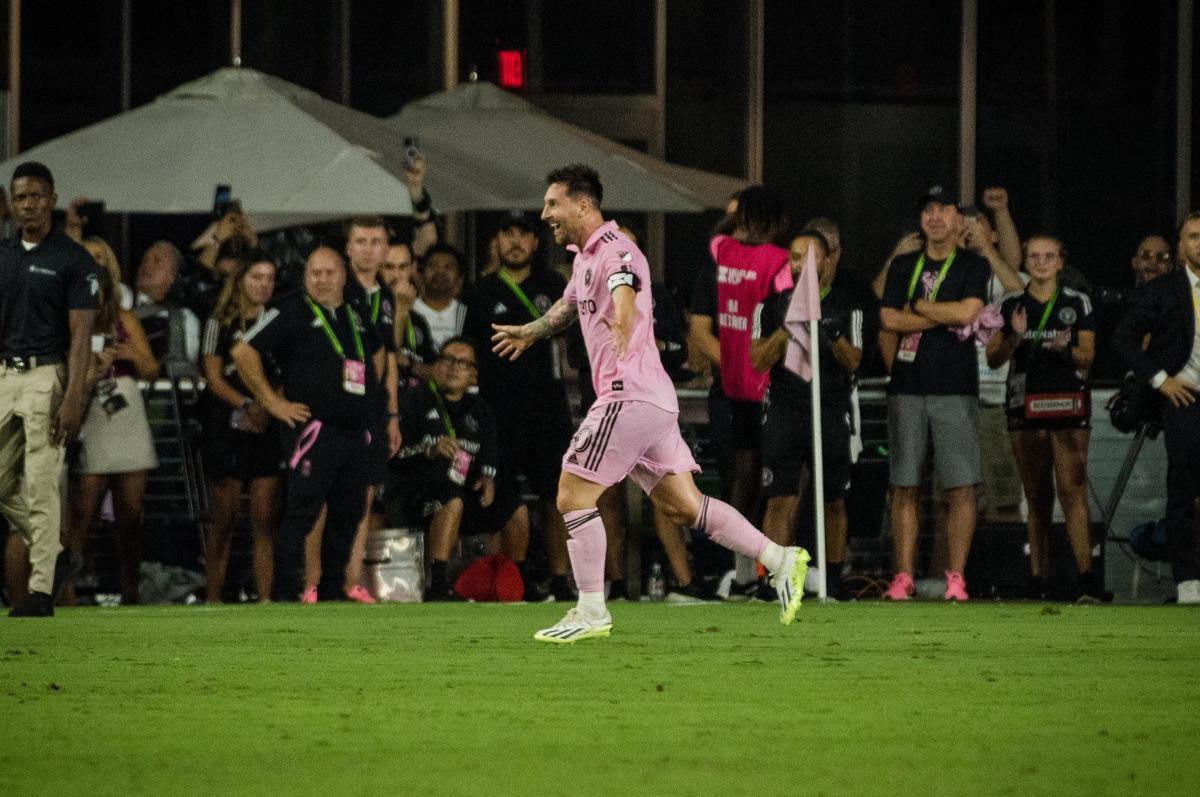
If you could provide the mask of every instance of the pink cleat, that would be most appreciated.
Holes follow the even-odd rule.
[[[965,587],[965,581],[961,572],[945,570],[946,582],[946,590],[943,599],[961,602],[969,601],[969,597]]]
[[[884,600],[901,601],[908,600],[913,594],[915,590],[914,584],[910,575],[905,572],[900,572],[895,575],[888,588],[883,595]]]
[[[351,601],[363,604],[375,604],[376,600],[365,587],[361,585],[357,585],[346,592],[347,598]]]
[[[318,594],[316,586],[311,586],[306,588],[299,601],[303,604],[316,604],[318,601]]]

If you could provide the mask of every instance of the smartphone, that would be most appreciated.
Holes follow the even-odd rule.
[[[213,210],[213,214],[214,218],[222,218],[228,211],[231,200],[232,202],[231,186],[227,184],[217,184],[214,191]]]
[[[102,200],[95,202],[87,202],[81,205],[78,209],[78,214],[82,219],[85,225],[97,225],[102,221],[105,211],[105,204]]]

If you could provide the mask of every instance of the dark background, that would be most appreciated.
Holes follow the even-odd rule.
[[[1044,230],[1061,234],[1079,268],[1096,284],[1129,285],[1129,260],[1142,236],[1174,231],[1176,2],[979,0],[977,186],[1005,185],[1022,235]],[[872,274],[881,265],[923,189],[934,182],[957,184],[960,4],[957,0],[767,0],[765,45],[765,181],[787,194],[797,221],[822,213],[842,224],[847,263]],[[543,92],[579,94],[653,92],[654,3],[650,0],[566,3],[462,0],[460,8],[461,75],[476,67],[481,79],[495,79],[498,47],[539,51]],[[745,3],[677,0],[668,4],[666,155],[675,162],[737,175],[745,171]],[[120,112],[120,1],[23,3],[21,146],[26,148]],[[442,4],[434,0],[350,0],[350,105],[373,114],[392,114],[406,102],[441,89]],[[132,102],[134,106],[227,64],[229,56],[229,0],[132,1]],[[244,0],[242,63],[339,99],[343,3],[332,0]],[[704,237],[716,213],[668,219],[667,279],[684,287],[704,257]],[[198,219],[135,218],[131,257],[155,236],[189,243]],[[1192,171],[1192,195],[1200,198],[1200,181]],[[2,4],[0,19],[7,30],[8,6]]]

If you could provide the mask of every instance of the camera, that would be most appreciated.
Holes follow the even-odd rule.
[[[96,390],[103,410],[110,418],[125,409],[128,405],[126,398],[119,392],[116,380],[110,377],[100,381],[97,385]]]

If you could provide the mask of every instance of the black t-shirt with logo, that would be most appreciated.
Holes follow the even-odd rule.
[[[830,286],[829,292],[821,301],[821,317],[835,323],[852,345],[867,353],[870,349],[869,343],[877,334],[878,308],[873,296],[851,273],[839,271]],[[820,329],[820,370],[822,403],[848,403],[854,377],[835,359],[830,342],[824,329]],[[752,338],[766,338],[783,326],[794,288],[781,291],[773,290],[755,310],[752,328]],[[811,399],[811,385],[786,367],[783,358],[771,368],[769,398],[772,403],[801,401],[808,403]]]
[[[948,326],[942,325],[922,332],[914,361],[905,363],[898,353],[893,363],[888,390],[889,395],[961,395],[978,396],[978,360],[973,335],[961,340]],[[940,303],[976,298],[985,303],[991,268],[987,261],[974,253],[959,249],[934,299]],[[910,282],[921,252],[895,257],[889,270],[881,303],[882,308],[902,309],[907,303]],[[936,278],[945,261],[927,258],[912,297],[928,298],[926,284]]]
[[[69,310],[94,310],[98,308],[98,271],[94,260],[84,248],[54,227],[38,245],[27,251],[17,237],[0,243],[0,357],[66,355],[70,346]]]
[[[999,334],[1012,335],[1011,317],[1016,307],[1023,307],[1026,313],[1027,329],[1021,342],[1012,355],[1008,380],[1019,374],[1025,375],[1025,394],[1081,391],[1086,388],[1086,381],[1080,374],[1070,354],[1070,347],[1061,351],[1051,351],[1044,348],[1045,343],[1056,340],[1061,335],[1069,335],[1072,346],[1079,331],[1095,332],[1095,320],[1091,303],[1087,295],[1066,287],[1060,287],[1041,337],[1041,345],[1034,347],[1038,327],[1048,304],[1040,302],[1026,291],[1008,298],[1000,306],[1005,325]]]
[[[449,434],[440,409],[445,409],[456,439],[473,458],[467,479],[469,484],[481,475],[495,476],[497,459],[496,426],[493,412],[489,404],[477,395],[466,393],[458,402],[442,398],[441,408],[431,389],[426,384],[405,392],[401,402],[401,428],[403,445],[397,456],[397,465],[401,470],[441,479],[448,471],[450,461],[440,458],[431,459],[424,454],[439,438]]]
[[[363,287],[352,274],[348,274],[347,281],[344,290],[344,297],[354,308],[361,318],[370,320],[387,352],[396,352],[394,329],[394,321],[395,315],[393,298],[390,291],[380,282],[370,291]]]
[[[549,339],[538,340],[515,361],[502,359],[492,351],[492,324],[509,325],[524,325],[535,319],[514,291],[494,272],[477,281],[468,312],[469,334],[475,342],[479,361],[479,390],[488,402],[497,408],[527,405],[531,400],[542,401],[546,390],[564,391],[556,342]],[[563,295],[567,283],[560,275],[550,270],[535,269],[518,285],[540,314],[544,315]]]
[[[322,326],[305,300],[305,293],[287,299],[275,308],[268,309],[258,323],[243,335],[243,341],[254,347],[265,360],[269,354],[282,372],[282,383],[287,400],[307,404],[314,419],[346,429],[365,429],[372,414],[379,384],[371,356],[383,347],[374,327],[355,314],[365,356],[366,396],[347,392],[343,386],[344,357],[335,351]],[[350,305],[344,303],[335,310],[322,307],[322,311],[347,358],[356,359],[357,355],[350,324]]]

